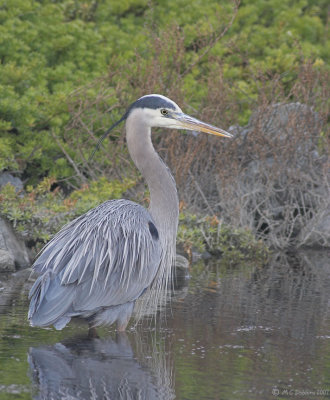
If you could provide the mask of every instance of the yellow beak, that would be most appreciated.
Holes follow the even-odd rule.
[[[214,126],[203,122],[188,115],[184,114],[178,114],[172,117],[177,121],[177,127],[194,131],[204,132],[218,136],[229,137],[229,138],[233,137],[233,135],[220,128]]]

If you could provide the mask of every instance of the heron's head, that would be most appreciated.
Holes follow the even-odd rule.
[[[148,127],[162,127],[176,129],[182,129],[200,132],[204,132],[218,136],[231,137],[233,136],[224,130],[203,122],[186,114],[184,114],[178,105],[167,97],[157,94],[150,94],[140,98],[130,106],[122,118],[111,126],[100,139],[90,158],[92,158],[102,142],[115,127],[125,120],[134,117],[138,118],[144,122]]]
[[[136,116],[145,122],[145,124],[151,127],[162,127],[174,129],[182,129],[203,132],[219,136],[232,137],[232,135],[224,130],[203,122],[186,114],[184,114],[178,105],[167,97],[157,94],[152,94],[141,97],[130,106],[125,115],[126,119],[134,114]]]

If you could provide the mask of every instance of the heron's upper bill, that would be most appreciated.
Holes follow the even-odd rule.
[[[184,114],[178,114],[174,117],[178,123],[178,127],[182,129],[186,129],[190,130],[203,132],[211,134],[218,136],[229,137],[229,138],[233,137],[233,135],[220,128],[214,126],[210,124],[203,122],[188,115]]]

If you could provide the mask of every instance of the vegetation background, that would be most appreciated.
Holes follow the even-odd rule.
[[[181,0],[84,0],[11,0],[0,2],[0,170],[10,172],[24,181],[25,191],[17,194],[9,185],[2,189],[0,200],[0,212],[12,221],[31,246],[39,247],[65,222],[107,199],[125,196],[140,201],[146,201],[148,194],[126,151],[122,127],[117,128],[93,159],[89,159],[95,144],[107,128],[121,117],[129,104],[144,94],[161,93],[175,100],[186,112],[226,129],[247,125],[252,114],[259,110],[264,117],[270,106],[279,103],[303,103],[318,113],[318,130],[310,133],[316,150],[318,163],[312,160],[302,169],[298,162],[288,167],[297,148],[309,138],[298,129],[291,140],[281,145],[271,140],[261,127],[242,145],[242,140],[227,142],[203,136],[194,137],[167,131],[154,136],[155,146],[171,167],[179,186],[182,210],[179,240],[189,254],[192,247],[211,251],[225,245],[220,237],[224,233],[228,247],[237,246],[237,234],[243,244],[251,246],[251,237],[266,237],[273,246],[282,248],[304,244],[307,238],[299,236],[300,228],[312,214],[312,210],[326,207],[324,193],[319,194],[326,176],[326,158],[329,145],[325,122],[328,111],[328,59],[330,52],[328,36],[329,3],[325,0],[250,0],[246,1],[218,0],[201,1]],[[251,186],[247,190],[250,194],[258,191],[264,205],[266,192],[270,203],[265,210],[256,196],[245,206],[236,184],[250,164],[251,160],[261,162],[263,171],[268,171],[259,191]],[[281,230],[269,211],[274,205],[271,193],[275,193],[282,173],[281,202],[293,206],[280,212],[286,224]],[[307,206],[296,202],[313,188],[318,192],[318,202],[313,198]],[[306,170],[317,171],[311,179],[306,179]],[[272,168],[267,168],[267,158],[272,160]],[[229,232],[226,223],[232,225]]]

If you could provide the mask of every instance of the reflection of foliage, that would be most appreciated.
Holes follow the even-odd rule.
[[[218,261],[212,260],[207,263],[201,262],[191,268],[191,279],[189,283],[189,292],[182,302],[173,322],[176,336],[185,340],[177,341],[174,348],[176,371],[177,397],[187,399],[215,398],[232,399],[244,399],[251,398],[251,371],[255,370],[253,385],[254,393],[267,393],[275,379],[268,380],[269,376],[275,377],[280,382],[290,382],[291,387],[308,387],[319,386],[327,381],[330,369],[329,356],[330,344],[327,335],[329,331],[328,305],[329,295],[327,253],[316,253],[308,260],[308,253],[296,254],[293,259],[282,254],[274,256],[264,268],[247,269],[245,263],[241,263],[237,268],[225,268]]]
[[[143,368],[151,368],[155,377],[165,369],[161,362],[167,362],[167,369],[162,377],[164,384],[172,365],[177,399],[231,399],[244,400],[251,397],[251,378],[254,391],[263,398],[265,393],[271,393],[273,382],[289,383],[290,387],[312,389],[326,387],[330,373],[330,356],[328,305],[329,298],[327,253],[314,253],[315,260],[301,253],[293,263],[282,255],[276,257],[266,268],[251,270],[246,268],[244,262],[237,268],[225,268],[214,261],[207,263],[200,262],[191,269],[190,290],[187,296],[174,304],[174,311],[167,313],[168,324],[152,324],[147,318],[144,325],[128,333],[135,356]],[[31,381],[27,355],[30,347],[49,345],[69,340],[79,342],[77,335],[86,333],[87,325],[76,325],[72,323],[62,331],[28,327],[26,294],[15,290],[10,307],[1,307],[0,330],[0,399],[6,400],[12,398],[31,399]],[[109,328],[103,328],[98,331],[101,338],[109,338]],[[316,262],[322,256],[322,263]]]
[[[122,197],[122,193],[134,185],[133,181],[127,179],[121,182],[114,180],[110,182],[103,177],[96,181],[92,181],[89,185],[85,184],[82,188],[74,191],[65,199],[62,192],[58,186],[54,190],[50,190],[56,183],[55,179],[51,178],[46,178],[35,187],[29,186],[26,189],[26,193],[17,193],[12,185],[8,184],[1,189],[0,194],[0,213],[11,221],[16,229],[26,238],[34,242],[39,241],[45,242],[63,225],[104,201],[111,199],[117,199]]]
[[[246,229],[235,229],[225,224],[220,222],[216,216],[199,217],[195,215],[187,213],[181,213],[178,235],[178,244],[182,246],[185,252],[189,255],[195,250],[201,253],[207,252],[215,256],[220,256],[222,261],[226,266],[239,264],[243,261],[247,263],[251,262],[254,266],[264,264],[268,258],[269,252],[264,243],[260,240],[256,240],[251,232]]]

